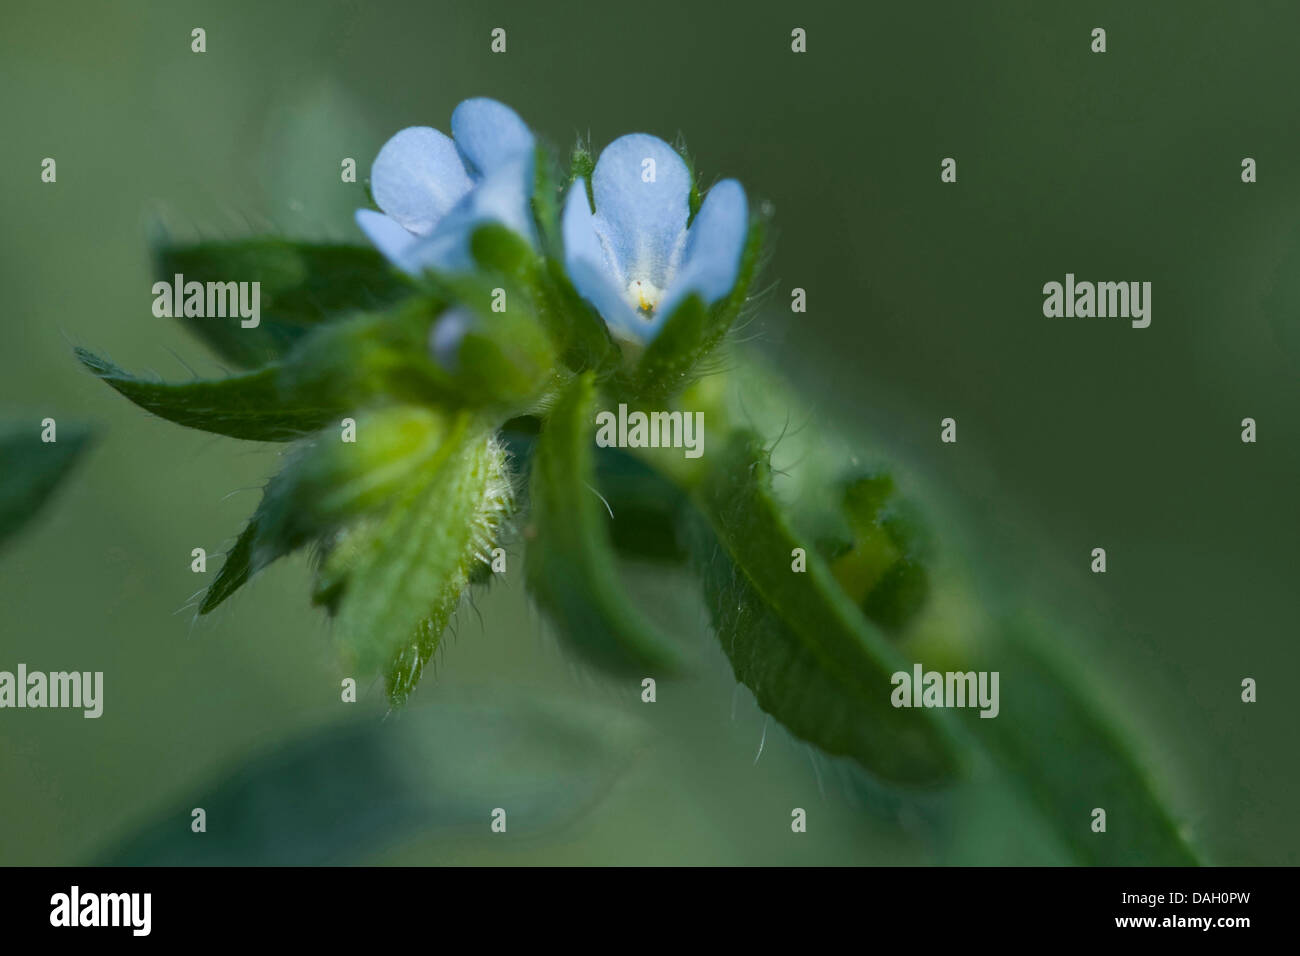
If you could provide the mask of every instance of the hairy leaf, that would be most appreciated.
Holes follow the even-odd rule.
[[[129,400],[150,412],[178,424],[235,438],[264,441],[287,441],[304,436],[337,419],[347,407],[319,394],[308,399],[284,394],[278,383],[279,369],[274,366],[220,380],[205,380],[176,384],[149,381],[132,376],[112,363],[78,347],[75,354],[87,368]]]
[[[959,772],[958,731],[948,717],[934,710],[895,708],[891,705],[891,674],[911,667],[842,591],[818,554],[794,536],[771,491],[767,453],[752,434],[740,432],[710,458],[708,472],[695,497],[713,535],[701,534],[695,546],[706,575],[706,593],[718,635],[738,679],[752,690],[760,706],[800,737],[833,754],[851,756],[873,773],[891,781],[920,784],[944,782]],[[806,548],[806,572],[792,570],[793,550]]]
[[[396,705],[402,704],[418,682],[467,585],[475,562],[487,560],[513,501],[503,453],[490,431],[474,417],[463,413],[455,419],[437,453],[420,466],[419,475],[398,493],[389,511],[350,535],[345,547],[331,549],[322,566],[325,583],[318,587],[318,598],[337,608],[336,628],[339,639],[363,674],[383,668],[390,699]]]

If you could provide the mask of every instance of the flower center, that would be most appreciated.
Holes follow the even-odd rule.
[[[648,317],[652,314],[662,295],[662,290],[647,280],[641,279],[634,279],[627,285],[626,296],[631,305]]]

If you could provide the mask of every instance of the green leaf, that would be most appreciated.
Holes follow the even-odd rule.
[[[56,442],[42,442],[39,423],[14,423],[0,425],[0,542],[7,540],[25,526],[50,499],[56,489],[66,478],[77,461],[93,442],[93,430],[86,426],[69,423],[56,424]]]
[[[278,866],[365,863],[389,848],[432,839],[445,848],[453,841],[500,840],[489,833],[491,807],[508,807],[509,832],[532,842],[580,820],[632,763],[644,742],[644,729],[618,709],[570,701],[548,701],[517,692],[493,698],[490,688],[406,711],[400,720],[364,721],[325,727],[256,756],[161,812],[96,860],[100,865]],[[206,809],[207,836],[191,833],[191,809]]]
[[[931,784],[947,781],[960,772],[959,730],[948,716],[935,710],[900,708],[891,706],[891,675],[911,667],[842,591],[817,552],[795,536],[772,493],[767,452],[752,434],[740,431],[713,457],[695,497],[713,535],[700,533],[695,549],[706,574],[705,590],[720,642],[731,661],[736,677],[753,691],[760,706],[798,736],[833,754],[850,756],[878,776],[900,783]],[[793,550],[802,547],[806,552],[806,572],[792,570]]]
[[[388,511],[346,536],[346,546],[332,548],[323,563],[317,599],[336,607],[337,637],[363,674],[383,668],[389,696],[394,705],[403,704],[419,680],[468,583],[475,562],[486,561],[512,506],[512,494],[501,447],[479,420],[462,413],[452,423],[438,452],[420,466],[418,474],[397,495]]]
[[[284,394],[278,383],[279,369],[274,366],[221,380],[202,380],[180,384],[152,382],[132,376],[112,363],[78,347],[75,354],[88,369],[129,400],[150,412],[178,424],[235,438],[263,441],[288,441],[310,433],[337,419],[347,406],[332,403],[323,395],[297,400]]]
[[[439,451],[447,436],[447,421],[435,412],[421,407],[396,406],[358,415],[356,422],[357,442],[342,442],[337,435],[329,435],[296,447],[283,470],[268,483],[257,510],[237,542],[201,604],[200,614],[207,614],[257,572],[279,558],[315,540],[327,538],[351,521],[385,508]]]
[[[185,282],[260,282],[260,323],[254,328],[241,328],[240,317],[191,317],[178,319],[227,361],[241,368],[254,368],[282,357],[312,327],[354,310],[372,310],[394,303],[412,292],[414,285],[372,248],[348,244],[296,242],[267,238],[230,241],[214,241],[188,245],[164,243],[154,247],[156,277],[170,285],[179,273]]]
[[[1074,674],[1079,670],[1048,651],[1039,629],[1015,619],[999,626],[999,636],[974,663],[959,668],[998,671],[1001,691],[998,717],[978,719],[978,710],[967,711],[972,735],[984,744],[1015,785],[1022,788],[1076,860],[1089,865],[1198,865],[1201,860],[1160,798],[1150,776],[1117,726],[1109,719]],[[1093,808],[1106,809],[1106,833],[1091,831]]]
[[[575,379],[557,400],[534,451],[530,488],[531,518],[526,557],[526,580],[533,595],[554,622],[561,636],[589,661],[619,675],[670,674],[679,669],[679,656],[628,598],[616,572],[614,555],[606,527],[608,515],[593,486],[594,375],[589,372]]]

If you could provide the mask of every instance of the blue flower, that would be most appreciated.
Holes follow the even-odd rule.
[[[377,249],[396,266],[415,276],[427,268],[456,272],[473,268],[468,241],[475,227],[488,222],[498,222],[536,243],[529,205],[533,183],[533,135],[515,112],[499,102],[483,97],[463,100],[452,113],[451,126],[454,139],[429,127],[410,127],[395,134],[381,149],[371,168],[371,191],[383,214],[363,209],[356,213],[357,223]]]
[[[710,306],[730,292],[737,280],[748,229],[748,205],[743,187],[732,178],[713,185],[688,229],[691,174],[684,160],[665,142],[648,134],[629,134],[614,141],[601,153],[592,174],[593,213],[583,179],[574,183],[564,204],[562,228],[566,270],[579,293],[598,311],[615,334],[638,341],[650,341],[689,294],[694,293]]]

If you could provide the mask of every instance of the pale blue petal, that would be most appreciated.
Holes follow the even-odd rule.
[[[680,267],[656,310],[656,326],[664,322],[689,293],[695,292],[708,304],[712,304],[731,291],[737,280],[749,225],[748,205],[743,187],[733,178],[715,184],[707,195],[689,229]]]
[[[473,316],[463,308],[453,308],[443,313],[435,322],[429,333],[429,346],[430,354],[441,367],[450,372],[455,372],[458,367],[458,355],[461,342],[473,324]]]
[[[451,272],[467,271],[474,268],[470,248],[470,236],[478,226],[490,222],[500,223],[523,237],[536,247],[536,237],[531,215],[530,204],[533,182],[533,156],[530,151],[501,166],[487,176],[452,210],[441,220],[433,233],[409,249],[403,260],[406,268],[417,272],[430,268]]]
[[[527,126],[513,110],[498,101],[481,97],[464,100],[454,110],[451,120],[451,128],[456,145],[480,175],[488,175],[505,163],[534,148],[534,138]]]
[[[445,220],[433,234],[422,238],[406,251],[398,265],[406,272],[418,276],[428,269],[450,273],[470,271],[473,265],[469,248],[468,235],[463,228],[451,226]]]
[[[442,217],[468,193],[472,184],[460,155],[451,139],[439,131],[426,127],[410,127],[397,133],[382,147],[371,168],[371,190],[377,205],[401,226],[418,235],[428,235]]]
[[[675,267],[681,252],[688,215],[691,175],[683,159],[663,140],[647,134],[631,134],[619,138],[605,148],[597,161],[592,178],[596,229],[628,280],[646,280],[661,288]],[[645,181],[653,168],[653,181]]]
[[[384,257],[394,264],[403,267],[404,259],[414,245],[420,241],[418,237],[408,231],[384,214],[366,209],[361,209],[356,211],[356,222],[368,239]]]
[[[623,296],[624,283],[616,265],[612,262],[595,230],[594,218],[589,207],[584,180],[579,179],[571,187],[563,210],[562,227],[566,271],[579,294],[594,307],[614,333],[640,340],[648,323],[640,317]]]

